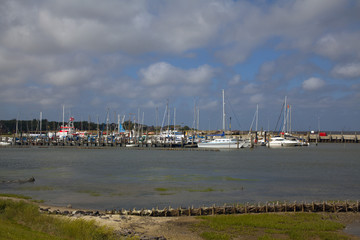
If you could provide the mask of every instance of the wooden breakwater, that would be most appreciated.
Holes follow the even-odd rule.
[[[360,209],[360,205],[359,201],[331,201],[333,202],[324,201],[322,202],[313,202],[309,203],[303,202],[299,203],[295,202],[291,203],[284,202],[280,203],[278,202],[250,204],[249,203],[243,204],[238,204],[219,206],[214,205],[210,207],[202,207],[196,208],[192,207],[184,208],[183,207],[175,208],[170,207],[161,209],[156,208],[150,209],[131,209],[127,210],[123,209],[118,210],[116,209],[101,211],[86,211],[78,210],[73,211],[63,210],[65,211],[56,210],[50,211],[47,209],[40,208],[40,211],[50,213],[48,214],[70,215],[88,215],[92,216],[115,215],[131,215],[140,216],[163,217],[195,216],[227,215],[236,214],[276,213],[307,212],[314,213],[318,212],[337,213],[341,212],[344,213],[349,212],[358,213]]]
[[[78,214],[87,215],[101,215],[105,214],[109,215],[132,215],[141,216],[164,217],[195,216],[227,215],[234,214],[276,213],[305,212],[329,212],[327,213],[349,212],[358,213],[360,208],[359,201],[344,201],[330,202],[324,201],[322,202],[314,202],[308,203],[304,202],[300,203],[295,202],[291,203],[284,202],[280,203],[279,202],[251,204],[238,204],[230,205],[205,207],[195,208],[191,207],[185,208],[180,207],[175,209],[171,207],[160,209],[131,209],[127,210],[123,209],[119,210],[114,209],[112,210],[106,210],[103,212],[99,213],[99,211],[94,212],[90,211],[75,211],[71,212],[67,211],[62,212],[57,210],[48,213],[64,215]],[[44,212],[48,212],[48,209],[39,209]]]
[[[360,207],[359,205],[359,201],[353,202],[327,202],[298,203],[282,203],[276,202],[261,204],[262,203],[239,205],[239,204],[219,206],[205,207],[195,208],[191,207],[185,208],[180,207],[175,209],[170,207],[159,210],[160,209],[144,209],[138,210],[134,209],[130,210],[115,210],[105,211],[106,214],[134,215],[143,216],[163,217],[180,216],[196,216],[219,215],[237,214],[256,213],[268,213],[275,212],[273,213],[288,212],[359,212]]]

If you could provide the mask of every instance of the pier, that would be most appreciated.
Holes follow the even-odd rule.
[[[309,134],[307,137],[308,141],[311,142],[322,142],[341,143],[359,143],[360,137],[356,133],[354,134],[333,134],[329,133],[331,134],[323,134],[325,135],[317,134]]]

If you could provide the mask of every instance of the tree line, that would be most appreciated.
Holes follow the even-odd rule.
[[[26,120],[19,120],[14,119],[10,120],[0,120],[0,134],[4,135],[4,134],[25,133],[37,133],[50,131],[54,132],[59,130],[62,125],[62,122],[54,121],[48,121],[47,119],[43,119],[40,123],[40,119]],[[105,130],[114,131],[117,127],[117,123],[111,123],[108,124],[104,123],[97,123],[85,121],[77,121],[73,123],[76,130],[83,131],[107,131]],[[138,129],[139,125],[136,123],[129,121],[125,121],[123,124],[123,128],[126,130]],[[159,131],[161,127],[157,126],[151,126],[143,125],[142,128],[143,132]],[[186,131],[191,129],[187,126],[181,127],[176,125],[176,129],[182,131]],[[164,129],[168,129],[168,126],[164,126],[163,130]],[[173,129],[173,126],[169,126],[170,129]]]

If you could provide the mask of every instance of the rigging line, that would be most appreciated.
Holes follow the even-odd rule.
[[[277,127],[279,123],[280,119],[281,118],[285,103],[285,101],[282,105],[281,111],[277,122],[276,126],[274,130],[276,132]],[[280,128],[279,131],[280,133]]]
[[[234,114],[236,120],[239,126],[239,131],[241,129],[241,125],[239,120],[236,114],[233,109],[230,101],[229,98],[226,97],[226,101],[227,100],[229,104],[233,114]]]

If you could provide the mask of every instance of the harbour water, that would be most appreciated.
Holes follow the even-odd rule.
[[[64,206],[71,204],[74,208],[105,209],[171,207],[205,206],[241,203],[253,203],[271,201],[289,201],[360,200],[360,144],[330,144],[322,143],[317,146],[277,149],[271,149],[264,147],[228,151],[160,150],[113,148],[90,149],[71,147],[67,148],[53,147],[46,148],[32,147],[27,148],[21,147],[0,148],[0,192],[26,195],[39,200],[44,200],[46,204]],[[1,183],[5,181],[29,178],[33,176],[37,180],[33,183]]]

